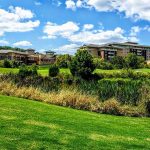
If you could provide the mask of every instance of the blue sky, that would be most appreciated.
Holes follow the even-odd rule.
[[[150,7],[149,0],[126,0],[122,1],[114,0],[0,0],[0,45],[6,45],[25,48],[33,48],[41,52],[45,50],[53,50],[59,53],[68,53],[73,54],[77,48],[81,45],[86,44],[103,44],[109,42],[122,42],[129,41],[138,42],[141,44],[150,45]]]

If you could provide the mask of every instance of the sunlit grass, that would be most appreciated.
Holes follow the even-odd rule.
[[[0,135],[0,149],[56,149],[54,150],[61,149],[65,150],[70,149],[86,150],[90,149],[94,150],[99,149],[107,149],[111,150],[116,149],[141,149],[145,150],[149,149],[150,145],[150,118],[140,118],[120,117],[107,115],[103,115],[82,111],[50,105],[38,102],[25,100],[25,99],[4,96],[0,96],[0,107],[1,111],[0,116],[0,128],[1,126]]]
[[[0,68],[0,74],[8,73],[12,72],[10,73],[17,73],[19,69],[13,68]],[[47,65],[45,66],[40,66],[38,70],[38,73],[43,76],[48,76],[48,66]],[[93,72],[98,73],[109,73],[107,74],[112,73],[114,73],[122,71],[118,69],[114,70],[107,70],[97,69]],[[142,69],[136,69],[133,71],[140,72],[150,73],[150,69],[144,68]],[[60,69],[60,74],[71,74],[69,69],[68,69],[62,68],[64,69]]]

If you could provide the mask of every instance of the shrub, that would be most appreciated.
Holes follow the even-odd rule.
[[[96,68],[98,69],[102,69],[102,64],[104,60],[103,60],[99,58],[94,58],[93,61],[95,65]]]
[[[36,76],[38,74],[37,71],[37,66],[34,65],[30,66],[22,65],[19,70],[18,75],[23,78],[29,76]]]
[[[59,69],[57,65],[53,64],[51,66],[50,64],[49,71],[49,76],[52,77],[56,77],[59,73]]]
[[[88,52],[86,49],[82,49],[78,50],[78,51],[73,58],[70,64],[70,70],[72,74],[73,75],[81,77],[84,79],[88,79],[92,77],[91,76],[94,70],[95,70],[95,66],[93,62],[93,58]]]
[[[126,66],[126,62],[124,58],[121,56],[116,56],[112,58],[111,62],[114,67],[114,68],[119,69],[121,69],[125,67]]]
[[[0,67],[4,67],[4,60],[0,60]]]
[[[113,69],[113,65],[108,61],[98,58],[94,58],[94,60],[93,61],[97,69],[100,69],[109,70]]]
[[[21,65],[20,62],[14,60],[11,62],[12,68],[17,68]]]
[[[101,69],[108,70],[112,70],[113,69],[113,65],[109,62],[108,61],[104,61],[102,64]]]
[[[137,56],[136,54],[130,53],[125,57],[126,65],[127,68],[137,69],[143,66],[145,61],[143,57]]]
[[[61,55],[57,56],[56,61],[56,65],[60,67],[58,68],[68,68],[71,60],[71,56],[68,54],[64,54],[66,55]]]
[[[5,59],[3,64],[4,66],[4,68],[12,68],[11,63],[9,60]]]

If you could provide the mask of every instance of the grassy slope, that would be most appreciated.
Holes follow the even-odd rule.
[[[2,96],[0,96],[0,129],[0,144],[1,142],[0,148],[1,150],[6,149],[49,149],[53,150],[62,149],[66,150],[67,149],[85,150],[108,149],[124,150],[127,149],[149,149],[150,145],[150,118],[135,118],[121,117],[105,115],[101,115],[94,113],[76,110],[55,106],[33,101],[30,101],[18,98]]]

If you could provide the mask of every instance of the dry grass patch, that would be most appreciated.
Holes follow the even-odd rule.
[[[13,96],[23,98],[39,101],[42,101],[50,104],[54,104],[62,106],[65,106],[77,109],[93,111],[93,112],[97,112],[109,114],[119,115],[136,116],[141,116],[145,114],[137,109],[129,106],[123,106],[118,102],[114,99],[111,99],[104,102],[104,103],[99,100],[98,96],[94,96],[89,94],[86,94],[76,90],[77,89],[63,89],[57,92],[44,92],[37,88],[31,87],[16,87],[18,86],[10,82],[3,81],[1,82],[0,83],[0,94]]]

